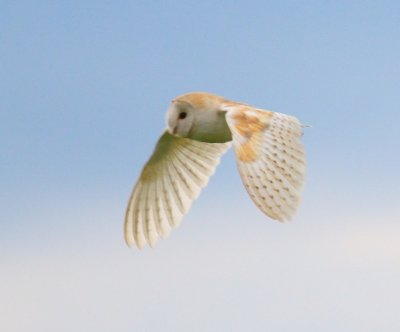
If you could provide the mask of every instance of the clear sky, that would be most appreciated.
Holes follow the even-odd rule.
[[[0,331],[308,331],[400,331],[400,264],[400,2],[391,1],[1,1],[0,14]],[[293,222],[284,225],[271,221],[255,208],[242,187],[232,152],[227,154],[207,187],[177,230],[153,249],[128,249],[123,242],[122,228],[126,204],[136,178],[165,125],[165,111],[175,95],[198,90],[211,92],[259,107],[297,116],[303,123],[312,125],[303,135],[308,157],[307,179],[302,206]]]

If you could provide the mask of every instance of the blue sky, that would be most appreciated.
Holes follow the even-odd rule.
[[[110,331],[244,331],[360,331],[399,331],[400,224],[399,126],[400,120],[400,4],[396,1],[220,1],[154,1],[81,1],[57,2],[3,1],[0,7],[0,178],[2,190],[0,197],[0,291],[1,330],[14,331]],[[167,240],[160,242],[154,250],[129,250],[123,242],[122,227],[125,206],[134,182],[165,125],[165,112],[172,97],[191,91],[207,91],[260,107],[297,116],[304,123],[312,125],[303,135],[309,163],[303,203],[293,223],[283,225],[270,221],[253,206],[240,182],[232,152],[227,154],[207,187],[181,225]]]

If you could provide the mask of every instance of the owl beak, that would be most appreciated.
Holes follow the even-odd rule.
[[[170,134],[175,135],[176,135],[177,130],[177,126],[176,126],[172,128],[170,127],[168,127],[167,130]]]

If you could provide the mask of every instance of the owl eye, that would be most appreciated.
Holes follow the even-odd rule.
[[[186,112],[183,112],[179,113],[179,119],[181,119],[181,120],[186,118],[187,114]]]

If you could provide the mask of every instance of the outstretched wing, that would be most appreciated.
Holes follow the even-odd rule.
[[[207,184],[209,177],[213,174],[222,154],[229,148],[230,143],[206,143],[174,136],[165,131],[159,140],[151,157],[143,169],[139,179],[132,192],[126,212],[124,230],[126,243],[130,246],[134,243],[141,249],[147,241],[150,246],[154,246],[159,237],[165,238],[180,222],[183,216],[189,209],[192,203],[198,196],[202,188]]]
[[[226,114],[226,119],[232,133],[233,142],[240,174],[247,191],[256,205],[266,214],[272,218],[280,221],[289,220],[294,214],[299,203],[305,175],[305,156],[303,146],[301,142],[302,128],[298,120],[294,117],[283,114],[257,109],[244,105],[238,105],[229,108]]]

